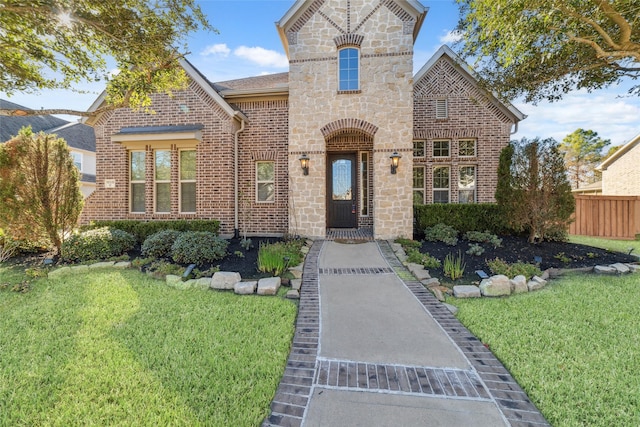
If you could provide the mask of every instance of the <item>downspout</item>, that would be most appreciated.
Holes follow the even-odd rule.
[[[518,132],[518,126],[519,122],[516,122],[514,125],[514,129],[511,133],[511,135],[512,135]]]
[[[235,131],[234,136],[234,238],[239,239],[239,169],[239,164],[238,160],[239,150],[239,135],[245,128],[245,121],[240,115],[236,113],[235,116],[239,119],[241,124],[239,129]]]

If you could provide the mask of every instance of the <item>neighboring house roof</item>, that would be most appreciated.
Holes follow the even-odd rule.
[[[633,148],[640,143],[640,134],[639,134],[633,138],[604,161],[598,166],[595,168],[598,170],[603,171],[607,169],[612,164],[621,157],[623,156]]]
[[[87,151],[94,152],[96,151],[96,142],[94,129],[90,126],[80,123],[69,123],[59,127],[47,130],[45,132],[52,134],[56,134],[59,138],[63,138],[70,147]]]
[[[476,72],[451,49],[446,45],[442,45],[436,52],[414,76],[414,83],[419,82],[441,58],[446,57],[459,67],[458,69],[477,87],[478,77]],[[527,116],[510,103],[500,101],[495,94],[486,91],[490,101],[509,116],[513,118],[515,123],[525,119]]]
[[[213,83],[212,85],[215,90],[219,92],[222,97],[237,96],[247,94],[288,94],[289,84],[289,72],[272,74],[238,79]]]
[[[41,115],[39,116],[0,116],[0,142],[5,142],[17,135],[20,129],[26,126],[31,126],[33,132],[47,131],[50,129],[65,125],[70,122],[50,115]],[[31,109],[8,101],[0,98],[0,108],[5,109],[31,110]]]
[[[572,193],[584,193],[601,192],[602,190],[602,181],[600,180],[576,189],[572,189]]]

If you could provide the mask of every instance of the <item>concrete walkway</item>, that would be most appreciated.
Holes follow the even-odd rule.
[[[316,241],[306,259],[296,331],[286,370],[271,406],[271,415],[262,425],[269,426],[543,426],[549,425],[501,363],[400,264],[387,242],[371,242],[349,245],[326,241]]]

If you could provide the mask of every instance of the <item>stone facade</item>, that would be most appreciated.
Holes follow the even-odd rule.
[[[602,194],[608,196],[640,196],[640,170],[638,166],[640,163],[640,134],[620,149],[620,153],[616,153],[609,159],[606,160],[600,168],[602,171]]]

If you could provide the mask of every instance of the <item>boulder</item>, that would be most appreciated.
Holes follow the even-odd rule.
[[[421,279],[421,283],[427,288],[432,289],[430,288],[436,287],[440,285],[439,279],[435,278],[431,278],[422,280]]]
[[[291,289],[299,291],[301,288],[302,279],[294,279],[290,280]]]
[[[444,303],[443,305],[454,315],[456,315],[458,311],[458,308],[450,304]]]
[[[409,271],[417,278],[415,279],[422,280],[431,278],[428,271],[424,269],[424,266],[420,264],[411,263],[407,263],[406,266]]]
[[[520,293],[524,293],[528,292],[528,289],[526,277],[522,275],[518,275],[512,279],[511,278],[512,292],[516,294]]]
[[[74,266],[71,266],[71,271],[75,273],[85,273],[89,271],[89,266],[85,265],[78,265]]]
[[[241,277],[239,273],[235,272],[216,272],[213,276],[211,282],[211,288],[221,290],[230,290],[234,289],[235,284],[241,281]]]
[[[479,288],[482,295],[491,297],[494,296],[503,296],[511,294],[511,282],[507,276],[503,275],[496,275],[487,279],[483,279],[480,284]]]
[[[116,262],[113,266],[114,268],[125,269],[130,268],[131,266],[131,262],[129,261],[122,261],[120,262]]]
[[[480,289],[476,286],[472,285],[458,285],[453,287],[453,293],[455,297],[460,298],[474,298],[481,297]]]
[[[397,253],[401,250],[403,250],[402,245],[398,243],[392,242],[391,241],[389,242],[392,249],[395,253]]]
[[[628,266],[624,264],[620,263],[616,263],[611,265],[610,266],[610,267],[615,268],[619,274],[626,274],[630,272],[630,270]]]
[[[174,288],[177,282],[181,282],[181,276],[175,275],[166,275],[165,278],[165,283],[169,286]]]
[[[114,266],[115,262],[111,261],[108,261],[104,262],[100,262],[92,264],[88,267],[91,269],[99,268],[112,267]]]
[[[628,267],[632,273],[636,273],[636,272],[640,271],[640,265],[634,264],[627,264]]]
[[[299,291],[295,290],[289,290],[286,295],[286,298],[291,299],[299,299],[300,297]]]
[[[302,263],[297,266],[293,267],[292,267],[288,269],[294,277],[294,278],[298,279],[302,278],[303,272],[303,263]]]
[[[58,277],[72,271],[71,267],[67,266],[63,267],[61,267],[55,270],[48,272],[48,278],[53,278]]]
[[[236,283],[234,287],[234,291],[236,294],[243,295],[247,295],[254,294],[256,290],[258,281],[248,281],[246,282],[240,282]]]
[[[257,295],[276,295],[277,292],[281,284],[281,281],[279,277],[272,277],[270,278],[264,278],[259,280],[258,282]]]
[[[211,277],[201,277],[203,278],[196,279],[193,285],[193,287],[197,289],[206,290],[210,288],[212,279]]]
[[[445,300],[444,296],[442,292],[439,288],[435,287],[429,290],[431,290],[431,291],[434,295],[439,301],[444,302]]]
[[[304,255],[308,254],[308,253],[310,249],[308,246],[303,246],[300,248],[300,252]]]
[[[533,276],[531,280],[527,283],[528,290],[531,291],[537,290],[543,288],[547,283],[547,281],[537,276]]]
[[[593,270],[596,274],[608,274],[613,275],[618,274],[618,270],[613,267],[600,265],[596,265]]]
[[[400,250],[396,251],[395,254],[399,261],[403,263],[409,258],[404,250],[405,249],[400,248]]]

